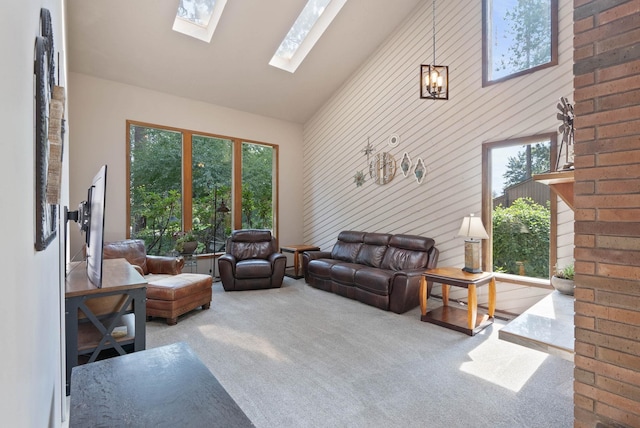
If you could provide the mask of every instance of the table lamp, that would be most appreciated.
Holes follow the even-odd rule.
[[[488,239],[489,237],[483,225],[481,218],[470,214],[470,217],[464,217],[463,221],[457,236],[465,237],[465,267],[461,270],[471,273],[482,273],[480,256],[481,244],[481,239]]]

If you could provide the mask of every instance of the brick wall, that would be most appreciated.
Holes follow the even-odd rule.
[[[574,97],[576,113],[575,170],[575,256],[576,266],[574,407],[576,427],[640,427],[640,0],[574,0]]]

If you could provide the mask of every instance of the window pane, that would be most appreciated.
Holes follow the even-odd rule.
[[[274,151],[272,147],[244,142],[242,146],[242,228],[273,229],[274,196],[273,192],[274,188]]]
[[[226,238],[231,232],[231,218],[232,161],[233,145],[232,140],[193,135],[192,140],[192,190],[193,228],[196,233],[199,242],[203,244],[200,250],[204,252],[223,252]]]
[[[494,81],[547,64],[551,65],[558,61],[552,57],[552,52],[557,52],[557,42],[552,17],[557,16],[557,0],[484,0],[484,26],[485,82]]]
[[[551,214],[550,209],[550,187],[533,180],[531,175],[549,171],[551,145],[549,141],[539,141],[530,144],[491,148],[491,192],[493,200],[493,212],[492,216],[493,266],[494,271],[545,279],[549,277],[549,239]]]
[[[130,238],[144,239],[148,254],[168,254],[173,248],[173,234],[181,229],[182,208],[181,203],[181,179],[182,135],[177,132],[131,125],[129,130],[130,134]]]

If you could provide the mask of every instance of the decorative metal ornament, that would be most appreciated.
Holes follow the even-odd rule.
[[[569,148],[573,145],[574,137],[574,119],[575,117],[573,105],[568,102],[567,98],[561,97],[557,107],[559,111],[556,118],[562,122],[558,128],[558,132],[562,134],[562,138],[560,147],[558,151],[558,156],[556,164],[556,169],[559,169],[560,163],[560,157],[563,151],[563,147],[566,145],[564,152],[566,162],[562,169],[564,170],[569,169],[573,166],[573,163],[569,156]]]
[[[413,172],[416,180],[418,184],[421,184],[424,179],[426,175],[426,168],[422,158],[419,157],[416,162],[416,164]]]
[[[410,157],[407,152],[404,152],[400,165],[400,168],[405,178],[409,176],[412,164]]]
[[[399,135],[393,134],[389,137],[388,141],[388,145],[393,148],[397,147],[400,141]]]
[[[354,183],[355,183],[357,187],[361,187],[364,183],[366,181],[366,177],[363,171],[357,171],[353,178],[354,178]]]

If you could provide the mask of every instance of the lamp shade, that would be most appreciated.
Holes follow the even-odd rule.
[[[476,217],[472,214],[468,217],[464,217],[463,221],[457,236],[468,238],[481,239],[490,239],[483,225],[482,221],[480,217]]]

